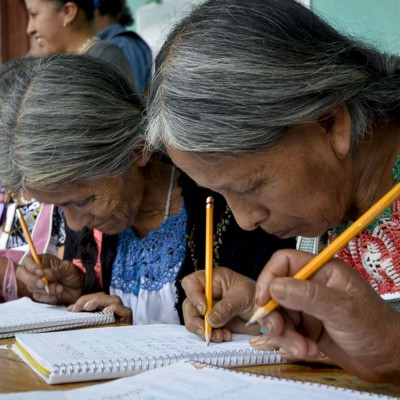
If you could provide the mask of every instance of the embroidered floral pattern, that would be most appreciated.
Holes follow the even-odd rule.
[[[355,238],[350,241],[347,247],[338,252],[337,256],[349,264],[381,295],[391,298],[395,298],[400,297],[400,200],[398,200],[375,220],[368,228]],[[400,156],[398,156],[393,169],[393,177],[398,183],[400,180]],[[342,231],[343,227],[328,232],[328,243],[331,243]]]
[[[217,222],[215,233],[213,237],[214,250],[214,262],[217,266],[218,265],[220,260],[219,251],[220,247],[223,243],[223,236],[224,232],[226,232],[230,222],[230,220],[232,217],[232,213],[229,207],[227,205],[224,211],[220,216],[218,224]]]
[[[195,271],[199,270],[198,269],[198,260],[195,255],[196,247],[196,240],[195,227],[194,225],[190,233],[187,237],[187,251],[189,251],[192,262],[194,266]]]
[[[213,237],[214,264],[219,266],[220,256],[219,251],[220,247],[223,243],[223,237],[228,228],[228,226],[232,217],[232,213],[229,207],[227,205],[225,210],[219,217],[218,223],[216,225],[215,233]],[[196,271],[197,271],[199,267],[199,263],[196,257],[196,246],[197,238],[194,225],[191,232],[187,237],[187,248],[190,253],[191,259]]]
[[[184,259],[186,251],[185,241],[186,231],[187,215],[184,206],[180,213],[170,217],[161,225],[160,229],[152,231],[143,239],[137,237],[132,229],[127,229],[119,235],[116,258],[113,265],[112,272],[111,286],[115,289],[120,290],[125,293],[131,293],[138,297],[139,290],[158,291],[167,283],[175,281],[178,272]]]

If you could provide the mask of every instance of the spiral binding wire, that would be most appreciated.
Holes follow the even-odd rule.
[[[277,363],[284,363],[277,351],[240,350],[228,352],[227,351],[215,352],[210,351],[203,353],[187,353],[156,357],[142,358],[137,359],[133,358],[127,358],[111,360],[92,360],[67,364],[54,364],[53,369],[53,375],[68,375],[66,374],[78,375],[82,373],[87,374],[113,375],[118,376],[122,371],[125,375],[141,371],[145,371],[175,363],[181,361],[196,362],[207,365],[218,367],[229,367],[260,364]]]

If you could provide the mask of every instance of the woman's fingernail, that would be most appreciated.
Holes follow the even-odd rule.
[[[272,343],[270,338],[266,335],[262,335],[255,337],[250,340],[250,345],[255,348],[259,350],[270,350],[275,348],[274,344]]]
[[[278,280],[277,282],[276,280],[271,283],[270,290],[274,296],[275,297],[279,300],[284,300],[286,297],[286,287],[283,283]]]
[[[203,306],[201,305],[197,305],[196,308],[200,315],[203,315]]]
[[[206,316],[207,319],[209,323],[213,326],[216,326],[221,323],[220,322],[221,320],[219,314],[215,313],[216,312],[212,312]]]
[[[83,310],[89,310],[90,305],[91,301],[90,300],[86,302],[83,307]]]
[[[258,304],[259,291],[257,287],[254,298],[255,299],[255,303]]]
[[[263,340],[262,336],[255,336],[250,339],[250,344],[252,345],[256,345],[262,342],[263,342]]]
[[[299,353],[299,349],[295,346],[289,346],[290,350],[289,348],[289,353],[293,356],[297,358],[298,358]]]
[[[200,328],[196,331],[197,336],[204,338],[204,330]]]
[[[291,356],[291,354],[284,349],[282,347],[279,351],[281,357],[283,358],[287,358]]]
[[[262,325],[260,329],[260,333],[265,334],[269,334],[271,332],[272,328],[272,327],[271,323],[267,322]]]

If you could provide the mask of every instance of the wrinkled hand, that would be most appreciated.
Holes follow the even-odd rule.
[[[75,302],[82,293],[84,281],[84,273],[77,267],[68,261],[62,260],[53,255],[47,254],[39,255],[44,268],[43,272],[31,256],[25,257],[21,265],[17,268],[16,272],[17,280],[24,285],[31,294],[33,299],[39,302],[51,304],[64,304],[68,305]],[[44,288],[44,283],[42,278],[45,274],[49,283],[49,290],[50,294],[47,294]]]
[[[313,255],[292,250],[276,252],[258,278],[256,293],[256,303],[259,307],[264,304],[272,297],[281,305],[279,309],[261,320],[260,324],[264,326],[272,344],[281,348],[294,358],[304,360],[314,360],[320,356],[320,352],[346,370],[368,381],[400,382],[400,314],[387,304],[375,292],[356,272],[343,262],[336,259],[330,262],[306,281],[289,278],[311,260]],[[251,343],[257,347],[259,341],[265,344],[266,336],[262,338],[254,338]]]
[[[245,323],[252,313],[254,305],[255,282],[250,279],[227,268],[219,267],[213,269],[213,291],[214,305],[207,317],[208,322],[213,329],[212,334],[211,341],[217,342],[228,341],[232,340],[232,332],[238,333],[259,334],[259,327],[255,326],[245,328]],[[205,271],[201,270],[185,277],[182,281],[182,286],[185,291],[187,297],[183,304],[183,312],[186,328],[204,339],[204,316],[206,311],[205,286]]]
[[[250,339],[250,343],[255,349],[260,350],[279,350],[281,357],[287,361],[292,362],[298,362],[305,361],[315,363],[331,364],[335,364],[326,354],[321,351],[315,354],[306,357],[302,359],[300,359],[289,352],[283,348],[280,348],[280,338],[274,338],[267,334],[261,334],[263,335],[256,336]]]
[[[124,306],[120,297],[115,295],[109,295],[103,292],[100,292],[82,296],[77,300],[75,304],[69,306],[68,310],[73,312],[88,311],[92,311],[101,310],[107,312],[113,312],[117,318],[118,322],[129,324],[132,324],[132,310],[129,308]]]

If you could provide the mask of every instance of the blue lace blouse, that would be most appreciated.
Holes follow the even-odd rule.
[[[168,217],[163,223],[158,230],[153,230],[144,238],[139,238],[130,227],[119,235],[116,256],[112,269],[110,293],[120,296],[124,305],[131,308],[133,312],[133,321],[138,324],[161,323],[180,323],[178,314],[175,308],[177,300],[177,294],[175,284],[176,277],[182,265],[186,251],[186,234],[187,214],[184,206],[177,215]]]

